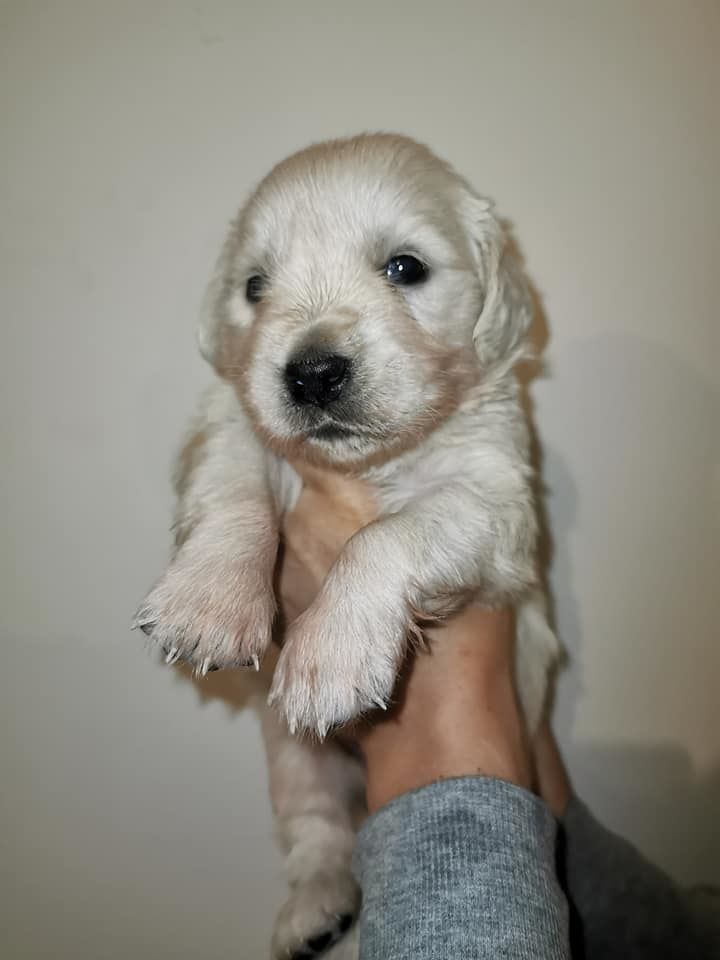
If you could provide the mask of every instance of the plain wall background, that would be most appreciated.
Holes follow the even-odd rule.
[[[397,129],[428,141],[511,217],[547,315],[546,374],[532,385],[556,552],[552,572],[560,632],[572,658],[559,686],[556,722],[579,789],[599,814],[680,879],[720,880],[720,652],[716,613],[719,582],[718,359],[720,9],[714,0],[609,0],[605,2],[257,2],[18,1],[0,3],[2,130],[1,565],[2,667],[2,905],[8,958],[252,958],[265,956],[273,912],[284,894],[279,858],[274,849],[257,724],[153,662],[127,626],[137,603],[166,560],[170,511],[169,464],[199,388],[210,378],[194,345],[195,312],[226,223],[248,189],[276,160],[312,140],[367,129]]]

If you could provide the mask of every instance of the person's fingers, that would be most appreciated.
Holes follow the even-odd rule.
[[[357,531],[375,518],[377,510],[364,485],[360,482],[304,465],[302,469],[304,486],[296,505],[285,517],[283,523],[283,536],[299,560],[305,564],[318,582],[322,581],[345,544]]]
[[[334,502],[315,490],[311,489],[303,492],[294,510],[283,519],[283,535],[285,543],[290,547],[295,555],[307,568],[319,585],[327,574],[343,546],[356,530],[335,508]]]
[[[312,602],[316,595],[323,578],[318,579],[303,561],[295,552],[291,544],[285,544],[277,585],[278,597],[284,620],[288,623],[296,619]]]
[[[301,468],[304,486],[296,505],[283,519],[282,529],[284,549],[279,578],[279,590],[283,612],[287,621],[293,621],[311,604],[323,581],[346,542],[365,524],[374,518],[375,507],[362,484],[305,465]]]

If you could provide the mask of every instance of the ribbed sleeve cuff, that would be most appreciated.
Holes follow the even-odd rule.
[[[568,956],[567,906],[555,874],[555,821],[545,805],[530,793],[512,784],[486,778],[471,777],[437,782],[397,798],[375,814],[362,827],[355,850],[354,869],[364,895],[361,922],[361,960],[427,960],[469,960],[504,957],[520,960],[559,960]]]

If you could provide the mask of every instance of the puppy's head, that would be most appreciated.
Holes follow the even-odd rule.
[[[390,135],[369,135],[310,147],[279,164],[258,187],[232,226],[208,292],[199,337],[202,354],[233,384],[264,440],[278,452],[331,464],[352,466],[386,459],[417,443],[456,408],[475,384],[515,361],[531,313],[525,287],[504,258],[504,238],[489,202],[475,194],[453,170],[424,147],[408,139]]]

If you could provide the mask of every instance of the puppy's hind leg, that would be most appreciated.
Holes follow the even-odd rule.
[[[267,754],[271,797],[280,842],[286,857],[285,864],[290,893],[277,918],[272,943],[272,960],[303,960],[322,955],[347,959],[356,955],[350,938],[345,937],[358,914],[360,894],[351,872],[351,858],[355,839],[354,814],[364,790],[364,773],[359,762],[330,739],[322,744],[293,739],[273,711],[266,707],[262,715],[262,726]]]

